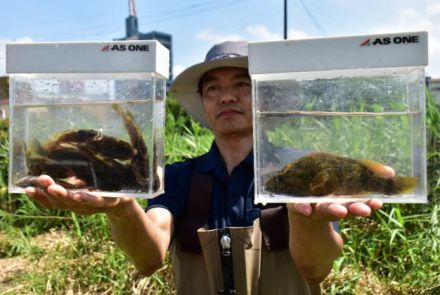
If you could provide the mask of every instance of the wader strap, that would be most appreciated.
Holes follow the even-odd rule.
[[[191,188],[188,201],[188,205],[186,214],[183,220],[179,235],[181,239],[181,250],[191,253],[201,253],[200,243],[197,234],[197,230],[203,226],[208,222],[214,178],[209,175],[193,172],[191,179]],[[288,236],[287,213],[285,205],[275,204],[269,204],[261,209],[260,218],[262,233],[263,231],[264,242],[268,250],[280,250],[288,248]]]
[[[287,214],[287,210],[285,205],[278,205],[274,206],[269,206],[261,209],[260,218],[261,227],[264,239],[265,245],[269,251],[273,250],[275,251],[285,249],[288,247],[288,235]]]
[[[221,262],[223,278],[223,290],[218,290],[219,295],[220,294],[228,295],[232,294],[236,294],[234,278],[233,265],[233,261],[231,241],[231,236],[229,228],[224,228],[219,230],[218,235],[219,233],[219,238]]]
[[[201,248],[197,233],[197,230],[207,223],[210,210],[211,197],[213,188],[213,178],[210,176],[194,172],[193,173],[191,179],[191,188],[186,215],[184,218],[180,232],[181,242],[181,250],[191,253],[201,253]]]

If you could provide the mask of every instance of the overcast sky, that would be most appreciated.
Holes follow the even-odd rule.
[[[251,41],[280,40],[283,36],[283,10],[284,0],[189,0],[185,1],[169,0],[136,0],[136,6],[140,32],[148,32],[154,30],[172,34],[173,44],[174,74],[179,73],[185,68],[202,60],[207,50],[218,41],[243,39]],[[288,35],[290,39],[414,31],[429,31],[429,54],[430,64],[427,68],[427,75],[440,79],[440,0],[288,0]],[[108,41],[125,36],[125,19],[128,15],[128,0],[82,0],[68,1],[42,0],[36,1],[16,0],[10,1],[2,0],[0,14],[0,76],[5,73],[5,61],[4,44],[10,42],[83,41]]]

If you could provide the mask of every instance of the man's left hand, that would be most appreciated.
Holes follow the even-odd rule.
[[[316,204],[302,203],[287,204],[288,210],[292,213],[301,215],[309,217],[314,220],[333,221],[337,221],[350,215],[354,216],[358,216],[365,217],[370,216],[372,212],[381,208],[383,204],[380,200],[376,199],[371,199],[364,203],[360,202],[340,203],[320,203]]]

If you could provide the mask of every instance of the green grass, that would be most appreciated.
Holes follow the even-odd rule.
[[[0,258],[24,257],[28,261],[26,271],[19,272],[8,282],[0,285],[0,294],[65,294],[69,292],[76,294],[170,294],[174,291],[170,263],[166,264],[162,270],[149,278],[140,277],[124,254],[118,250],[111,240],[107,220],[104,215],[80,216],[67,212],[41,209],[24,195],[8,195],[5,191],[7,176],[7,125],[3,122],[0,127]],[[369,218],[351,218],[341,221],[341,233],[345,241],[343,255],[336,261],[332,275],[325,282],[325,294],[420,294],[429,295],[440,294],[440,227],[439,223],[440,203],[440,107],[430,101],[427,112],[427,124],[430,136],[428,142],[428,170],[430,189],[430,203],[426,205],[388,205]],[[165,155],[168,163],[199,155],[209,149],[213,138],[209,131],[189,119],[172,99],[167,104]],[[51,240],[51,247],[43,246],[37,242],[38,237],[51,231],[63,232],[63,238]]]

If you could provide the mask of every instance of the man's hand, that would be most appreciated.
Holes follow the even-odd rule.
[[[305,203],[287,204],[287,207],[290,213],[303,215],[309,217],[313,220],[332,221],[337,221],[350,215],[355,216],[367,217],[371,215],[372,212],[381,208],[383,203],[377,199],[371,199],[364,203],[359,202],[341,203],[327,203],[311,204]]]
[[[60,209],[72,211],[79,214],[85,214],[106,213],[110,215],[118,216],[124,213],[124,209],[132,202],[136,200],[129,198],[99,197],[86,192],[73,192],[55,183],[55,181],[50,176],[42,175],[37,180],[38,186],[25,188],[25,193],[42,206],[51,209]]]

